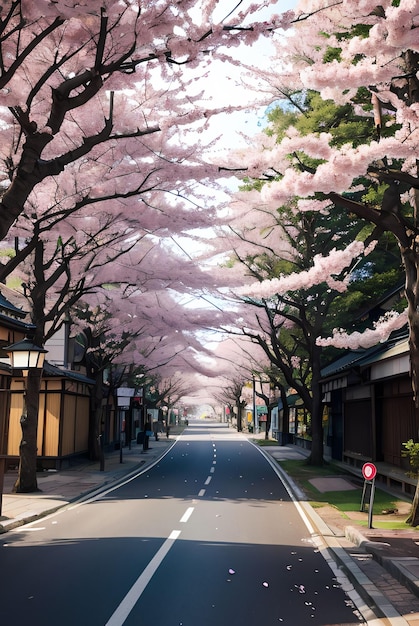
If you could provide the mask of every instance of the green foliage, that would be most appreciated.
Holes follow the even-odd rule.
[[[323,63],[327,63],[331,62],[335,60],[340,61],[341,59],[341,52],[342,52],[341,48],[329,47],[328,47],[325,52],[323,58]]]
[[[267,130],[267,134],[272,135],[276,135],[278,139],[282,138],[289,127],[295,125],[300,114],[296,109],[290,110],[279,106],[271,109],[267,115],[267,119],[271,126]],[[295,101],[298,106],[302,106],[304,98],[302,94],[301,96],[295,99]]]
[[[287,294],[270,298],[266,312],[272,319],[272,328],[277,337],[277,349],[283,361],[287,363],[295,382],[310,384],[311,376],[311,349],[307,344],[307,336],[327,336],[336,327],[346,327],[355,321],[357,331],[371,324],[370,310],[377,304],[376,320],[383,313],[378,305],[385,293],[393,289],[398,297],[397,289],[403,280],[399,256],[394,239],[385,234],[378,247],[366,257],[361,257],[355,266],[347,291],[341,294],[331,291],[326,283],[305,289],[289,290]],[[372,226],[337,210],[332,210],[328,213],[312,212],[298,213],[291,204],[287,207],[281,207],[276,214],[278,236],[288,241],[294,253],[292,258],[287,254],[285,258],[264,251],[257,255],[248,256],[244,261],[250,274],[257,280],[273,279],[307,270],[312,267],[314,255],[325,255],[331,250],[357,238],[364,240],[371,234]],[[283,325],[280,320],[285,317],[293,322],[291,326]],[[305,329],[294,321],[299,318]],[[324,357],[329,358],[329,351],[324,350]]]
[[[257,255],[247,256],[245,260],[248,267],[251,268],[252,274],[256,277],[263,279],[268,279],[281,276],[282,275],[287,275],[296,270],[295,264],[290,261],[282,259],[274,255],[266,253],[264,253]]]
[[[338,41],[341,41],[353,38],[354,37],[367,38],[372,26],[368,24],[359,23],[354,25],[353,25],[351,29],[347,31],[336,33],[336,37]]]
[[[408,473],[416,478],[419,474],[419,442],[414,442],[412,438],[406,442],[401,443],[405,449],[401,453],[402,457],[409,459],[409,463],[412,469],[412,471]]]
[[[269,446],[277,446],[279,445],[277,440],[275,439],[258,439],[254,441],[260,446],[264,447]]]
[[[2,248],[0,251],[0,257],[4,257],[10,259],[15,257],[16,255],[14,248]]]
[[[341,299],[344,303],[338,303],[339,306],[343,306],[350,315],[353,312],[359,311],[362,304],[372,307],[374,302],[381,298],[384,294],[390,290],[396,289],[401,283],[402,275],[398,268],[390,268],[389,270],[381,272],[372,263],[370,268],[366,268],[364,273],[360,273],[359,278],[350,283],[347,293],[347,297],[344,293]],[[350,305],[351,299],[354,303],[354,309]],[[339,295],[335,300],[339,300]],[[367,270],[369,274],[367,277]]]
[[[400,297],[402,290],[403,275],[396,258],[393,262],[393,268],[381,271],[381,263],[364,266],[364,271],[354,272],[355,278],[349,285],[347,291],[336,296],[331,305],[327,321],[325,325],[325,331],[330,333],[333,329],[343,327],[361,332],[368,327],[382,315],[385,311],[381,308],[380,303],[386,294],[393,294],[393,310],[403,311],[406,306],[405,299]],[[390,262],[384,254],[385,259]]]
[[[383,196],[385,191],[389,185],[385,183],[382,183],[378,185],[371,185],[368,189],[366,193],[362,197],[362,201],[372,206],[379,208],[381,207]]]
[[[221,267],[230,268],[230,269],[234,267],[235,266],[237,262],[237,258],[235,257],[230,257],[221,264]]]
[[[245,183],[239,186],[240,191],[248,191],[255,190],[260,191],[264,185],[264,181],[260,180],[253,180],[247,177],[243,177],[243,183]]]
[[[373,121],[369,118],[355,115],[352,106],[349,104],[339,106],[330,100],[323,100],[318,92],[308,91],[306,95],[305,104],[305,111],[304,115],[300,115],[295,124],[296,128],[304,135],[312,133],[328,132],[333,136],[332,145],[339,147],[346,144],[350,144],[356,146],[371,140],[374,136],[374,132]]]
[[[21,288],[22,284],[22,279],[18,277],[12,276],[7,279],[6,285],[11,289],[18,290]]]
[[[376,138],[376,133],[372,117],[357,115],[350,103],[338,106],[331,100],[323,100],[318,92],[310,90],[292,96],[295,106],[293,110],[276,107],[270,111],[267,118],[270,125],[266,132],[270,135],[276,135],[279,141],[285,136],[287,129],[291,126],[296,127],[303,136],[312,133],[329,132],[333,138],[331,144],[338,147],[348,144],[355,146],[367,143]],[[371,94],[366,88],[359,88],[353,103],[362,106],[364,110],[368,112],[372,111]],[[383,127],[381,131],[381,136],[391,136],[399,126],[395,124],[386,126],[390,118],[387,114],[383,119]]]
[[[271,340],[276,349],[270,353],[271,362],[287,371],[297,387],[309,389],[312,379],[311,369],[314,358],[329,359],[334,349],[321,350],[321,358],[311,342],[313,336],[329,336],[334,328],[352,326],[351,330],[363,330],[384,313],[381,304],[386,294],[394,298],[394,304],[401,308],[402,304],[398,289],[404,278],[399,252],[394,237],[384,232],[375,250],[355,262],[336,279],[350,278],[347,291],[338,295],[326,282],[304,289],[289,290],[287,294],[272,296],[268,302],[258,301],[250,302],[256,306],[264,306],[270,322]],[[300,213],[297,209],[297,198],[291,198],[286,206],[278,207],[272,228],[281,240],[288,241],[292,256],[288,252],[281,258],[261,246],[261,252],[241,260],[255,280],[265,280],[311,270],[315,255],[326,255],[333,249],[341,249],[354,240],[367,241],[375,227],[338,206],[332,207],[327,212],[307,211]],[[378,139],[372,115],[359,115],[351,104],[337,105],[331,100],[323,100],[318,92],[309,90],[288,96],[287,106],[273,108],[268,115],[269,126],[267,133],[281,142],[291,125],[303,136],[327,133],[331,135],[331,145],[337,148],[356,147]],[[381,207],[386,186],[363,176],[358,180],[359,188],[365,187],[366,192],[356,191],[348,196],[355,200],[377,208]],[[323,160],[310,157],[302,149],[289,154],[293,167],[313,173]],[[356,104],[366,112],[372,112],[371,92],[366,88],[356,91]],[[362,25],[339,35],[342,39],[356,35],[362,37],[367,36],[370,25]],[[324,57],[325,62],[339,61],[340,48],[329,46]],[[244,188],[260,190],[266,181],[246,179]],[[384,118],[381,136],[391,136],[397,127],[394,123],[387,125]],[[282,171],[274,174],[280,179]],[[320,193],[317,199],[324,200]]]
[[[8,261],[16,256],[16,250],[12,247],[5,247],[0,250],[0,257],[4,262],[6,265]],[[22,280],[19,276],[12,275],[7,278],[6,285],[11,289],[19,290],[22,284]]]

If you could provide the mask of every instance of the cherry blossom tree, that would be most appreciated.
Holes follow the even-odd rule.
[[[222,60],[228,59],[226,45],[234,47],[240,42],[252,44],[262,32],[268,33],[291,20],[289,15],[270,24],[240,24],[258,9],[253,4],[244,12],[233,11],[215,22],[211,18],[217,3],[209,0],[198,5],[191,0],[175,6],[165,0],[138,3],[134,1],[91,0],[87,12],[85,3],[41,0],[35,4],[27,0],[14,0],[0,18],[0,52],[1,126],[3,138],[0,157],[2,164],[1,179],[3,190],[0,206],[0,235],[3,239],[11,225],[22,212],[34,189],[50,177],[68,195],[69,180],[76,198],[90,198],[135,188],[138,172],[142,172],[144,163],[154,162],[154,168],[145,184],[163,187],[168,177],[164,173],[169,165],[187,164],[180,177],[177,168],[170,170],[171,190],[183,179],[198,179],[208,175],[209,165],[200,169],[182,129],[189,127],[198,133],[214,112],[207,105],[203,110],[198,104],[199,94],[194,96],[182,77],[182,66],[194,68],[216,57],[218,48],[223,45]],[[188,146],[182,154],[181,145]]]
[[[415,153],[417,140],[416,117],[417,104],[414,87],[415,47],[405,47],[414,39],[416,3],[402,2],[398,8],[387,2],[378,9],[373,2],[359,4],[354,15],[351,3],[339,2],[328,8],[325,2],[300,3],[299,8],[319,11],[297,25],[295,37],[289,38],[287,51],[295,75],[300,81],[300,86],[318,89],[325,98],[332,98],[339,103],[350,103],[361,114],[374,118],[375,129],[368,141],[354,147],[346,144],[336,149],[331,133],[317,133],[307,137],[291,128],[284,139],[277,145],[265,143],[265,149],[254,169],[259,174],[275,171],[279,174],[261,190],[261,198],[265,205],[273,208],[293,195],[303,198],[305,208],[321,209],[333,205],[373,224],[375,228],[365,241],[366,245],[387,230],[394,234],[398,240],[409,283],[407,293],[412,330],[415,326],[414,315],[415,272],[412,266],[416,228],[415,221],[415,192],[417,185]],[[314,169],[298,159],[289,159],[299,151],[321,163]],[[278,76],[278,83],[283,81],[283,91],[291,92],[289,72]],[[390,124],[393,132],[387,137],[381,137],[381,128]],[[370,189],[375,189],[374,203],[365,202]],[[332,71],[334,88],[330,88],[329,78]],[[411,366],[415,372],[415,357]]]
[[[33,337],[35,344],[42,345],[55,334],[69,318],[76,303],[101,285],[100,269],[105,265],[110,264],[139,244],[144,233],[135,232],[126,220],[101,213],[87,219],[78,214],[76,220],[72,211],[58,210],[56,206],[38,217],[35,205],[30,216],[20,217],[20,224],[10,231],[12,236],[16,232],[20,237],[16,236],[17,244],[15,254],[6,256],[0,267],[1,280],[12,274],[21,276],[24,294],[27,298],[31,321],[34,326]],[[21,467],[15,487],[16,491],[23,492],[32,491],[36,483],[36,420],[32,419],[35,427],[30,429],[31,437],[25,432],[21,449]],[[28,406],[33,406],[37,417],[37,400],[39,393],[39,379],[33,376],[28,381],[26,393]],[[31,421],[31,414],[25,420],[25,429]],[[122,346],[126,341],[126,336],[122,334]],[[96,396],[93,389],[92,398]]]
[[[243,294],[244,307],[251,310],[246,313],[241,309],[242,320],[237,330],[259,345],[274,370],[281,373],[277,382],[278,389],[285,385],[298,393],[311,417],[312,445],[310,460],[313,464],[323,464],[322,404],[319,381],[322,364],[322,349],[316,342],[323,329],[327,328],[336,296],[346,289],[353,267],[359,260],[359,250],[344,248],[349,231],[359,232],[361,225],[355,220],[351,225],[346,218],[339,220],[327,213],[306,212],[302,214],[289,206],[264,217],[270,220],[270,234],[266,234],[266,228],[257,227],[259,208],[246,212],[245,222],[247,226],[243,228],[243,218],[234,224],[240,236],[235,243],[230,237],[230,246],[234,245],[235,256],[244,268],[245,273],[258,281],[235,291],[237,295]],[[276,286],[275,292],[264,293],[262,285]],[[321,256],[330,250],[330,258]],[[337,245],[344,249],[337,250]]]
[[[247,162],[249,177],[270,179],[260,191],[259,201],[270,210],[287,203],[290,197],[297,197],[303,210],[323,210],[335,207],[339,211],[354,215],[373,226],[363,240],[349,243],[345,254],[359,255],[385,232],[391,233],[398,243],[406,277],[407,316],[410,332],[409,340],[413,392],[418,407],[419,338],[418,301],[419,293],[417,241],[418,237],[417,206],[419,180],[417,168],[418,131],[418,68],[419,40],[417,36],[419,9],[417,2],[410,0],[376,2],[367,0],[355,4],[346,0],[331,2],[320,0],[308,0],[297,5],[294,34],[277,50],[285,70],[262,75],[266,85],[270,81],[272,100],[284,93],[288,101],[297,90],[311,89],[340,105],[348,105],[359,114],[370,117],[374,125],[371,135],[359,144],[335,145],[331,132],[315,132],[308,136],[291,126],[281,142],[264,140],[264,148],[255,159],[251,154]],[[251,296],[268,298],[291,287],[286,277],[256,283],[248,292]],[[313,271],[294,278],[300,281],[311,276],[323,266],[323,277],[319,271],[317,282],[323,281],[332,261],[331,252],[328,258],[324,255],[315,260]],[[407,317],[393,315],[384,321],[388,331],[405,323]],[[377,341],[383,338],[383,325],[377,324],[375,330]],[[411,522],[418,523],[416,497]],[[242,167],[246,165],[246,155],[241,154],[238,163]]]
[[[229,409],[231,415],[236,415],[236,423],[237,431],[240,432],[243,430],[243,426],[242,413],[246,403],[243,397],[243,388],[246,383],[246,378],[239,375],[237,376],[232,376],[226,379],[225,383],[215,395],[216,400]]]
[[[88,332],[88,374],[95,382],[91,395],[90,452],[93,458],[99,458],[101,450],[99,444],[104,371],[123,353],[125,367],[130,361],[150,367],[150,356],[154,361],[153,369],[167,365],[180,352],[201,348],[191,333],[197,327],[199,320],[192,322],[192,330],[187,328],[190,336],[186,341],[181,332],[189,323],[181,307],[167,296],[168,291],[182,295],[205,284],[205,275],[197,269],[193,270],[189,257],[186,264],[179,258],[173,259],[167,248],[156,244],[158,227],[152,234],[140,229],[125,217],[97,211],[92,217],[85,213],[87,207],[66,210],[57,203],[50,212],[39,212],[33,206],[30,217],[19,217],[20,225],[13,228],[9,234],[18,233],[17,241],[23,245],[12,256],[7,248],[0,271],[3,280],[11,273],[21,276],[32,322],[35,326],[34,339],[40,346],[55,333],[65,321],[72,319],[75,332],[84,319],[83,331]],[[26,445],[22,452],[22,456],[33,458],[33,462],[23,462],[22,467],[32,468],[25,477],[21,471],[15,488],[19,491],[32,490],[36,476],[36,443],[30,446],[31,438],[25,434]],[[27,391],[30,406],[37,407],[35,399],[39,391],[39,382],[31,379]],[[91,303],[94,309],[81,308],[77,305],[81,299]],[[73,322],[76,310],[79,324]],[[87,311],[92,319],[88,324]],[[36,438],[36,427],[32,432]]]
[[[169,233],[209,223],[210,211],[180,207],[179,198],[185,197],[188,187],[217,174],[217,167],[203,160],[196,138],[216,110],[207,103],[199,105],[200,92],[190,88],[203,69],[193,74],[200,64],[202,68],[218,56],[225,62],[230,56],[225,44],[233,48],[241,42],[252,43],[263,33],[269,34],[283,24],[289,24],[292,15],[274,19],[271,24],[252,24],[251,19],[258,7],[251,4],[247,10],[229,10],[216,21],[212,16],[218,3],[210,0],[197,4],[191,0],[176,6],[164,0],[148,2],[101,0],[54,2],[50,0],[12,0],[2,12],[0,18],[0,130],[2,137],[0,152],[0,237],[4,238],[15,223],[20,238],[36,210],[35,228],[40,229],[27,245],[20,246],[13,262],[15,266],[43,248],[47,230],[58,215],[95,208],[100,201],[119,200],[119,208],[127,218],[140,222],[142,231],[168,228],[167,213],[171,213]],[[61,253],[70,240],[61,233],[56,241]],[[42,288],[38,280],[37,310],[41,312]],[[173,196],[162,211],[162,196],[166,193]],[[142,194],[142,203],[128,202],[136,194]],[[188,79],[182,70],[186,65],[193,71]]]
[[[156,376],[153,388],[153,398],[151,406],[156,407],[166,416],[166,425],[165,423],[166,436],[169,437],[170,431],[170,418],[172,411],[185,395],[191,391],[190,382],[187,376],[180,372],[168,378],[164,378],[161,376]]]
[[[259,373],[261,367],[268,364],[266,357],[257,344],[251,342],[248,338],[241,335],[234,336],[229,329],[207,352],[208,361],[210,365],[207,370],[201,372],[207,376],[206,389],[210,391],[208,399],[211,405],[211,397],[224,407],[228,407],[231,415],[236,414],[237,418],[237,431],[243,431],[242,413],[243,409],[252,399],[251,393],[252,381],[255,372]],[[220,330],[216,329],[219,336]]]
[[[380,286],[384,267],[386,285],[398,285],[401,278],[396,266],[400,265],[387,239],[366,257],[362,240],[371,232],[362,221],[329,207],[329,203],[319,201],[311,205],[298,198],[289,198],[285,206],[273,208],[260,201],[260,187],[276,177],[272,167],[271,172],[264,172],[258,181],[247,178],[243,193],[236,195],[228,215],[227,244],[220,238],[219,245],[235,253],[230,261],[241,264],[247,280],[256,279],[256,283],[234,292],[245,294],[244,304],[255,309],[249,314],[241,312],[243,319],[236,324],[243,333],[261,346],[278,376],[278,381],[272,380],[284,394],[284,386],[297,390],[311,418],[312,448],[310,461],[320,465],[323,461],[322,405],[319,384],[321,367],[325,362],[324,351],[319,347],[318,336],[332,330],[334,324],[346,322],[350,305],[358,307],[370,297],[372,290],[365,287],[376,284],[381,298]],[[296,111],[273,110],[270,116],[272,123],[247,156],[256,162],[266,146],[286,135],[287,122],[306,135],[314,133],[321,119],[322,131],[331,129],[334,145],[347,144],[349,129],[359,131],[353,141],[358,143],[360,135],[365,137],[372,125],[354,114],[350,108],[321,102],[316,94],[311,93],[306,97],[298,97],[300,103]],[[300,151],[298,161],[304,164],[305,155]],[[263,285],[270,286],[265,293]],[[374,275],[379,271],[379,281]],[[337,122],[342,121],[343,129]]]
[[[74,274],[76,263],[85,270],[99,261],[101,244],[94,242],[94,251],[92,251],[92,242],[88,243],[81,254],[79,246],[73,241],[59,239],[53,248],[50,257],[47,252],[49,243],[35,236],[27,247],[31,249],[31,254],[25,259],[26,273],[23,285],[24,292],[29,304],[28,308],[33,326],[33,340],[38,345],[43,345],[67,320],[74,304],[93,287],[86,279],[86,275]],[[21,420],[23,434],[20,450],[20,463],[17,482],[14,489],[18,492],[33,491],[36,486],[36,419],[32,428],[31,422],[31,410]],[[26,391],[27,406],[31,408],[37,417],[40,385],[40,372],[37,376],[33,375],[27,380]],[[9,264],[14,267],[15,256],[0,268],[6,275]],[[117,236],[103,238],[102,245],[116,243]],[[121,251],[114,249],[113,253],[116,257]],[[109,248],[106,256],[109,258]]]

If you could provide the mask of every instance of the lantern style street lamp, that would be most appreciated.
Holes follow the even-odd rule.
[[[37,438],[39,403],[39,397],[42,371],[47,350],[33,343],[31,339],[26,338],[22,340],[4,348],[10,359],[12,370],[20,371],[25,379],[22,414],[20,420],[22,432],[22,437],[19,448],[19,464],[18,477],[13,489],[15,493],[27,493],[38,491],[36,475],[37,457]]]
[[[9,346],[4,348],[7,353],[11,364],[12,370],[21,370],[24,377],[27,376],[30,370],[42,370],[47,350],[34,344],[30,339],[26,338]],[[2,501],[4,478],[5,458],[0,458],[0,516],[2,512]],[[26,414],[26,386],[25,384],[24,403],[22,417]]]
[[[12,369],[17,369],[22,370],[23,375],[26,376],[31,369],[42,370],[47,350],[34,344],[30,339],[27,338],[4,348],[10,359]]]

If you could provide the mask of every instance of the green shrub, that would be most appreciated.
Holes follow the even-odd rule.
[[[409,458],[409,463],[412,469],[409,473],[412,477],[418,477],[419,473],[419,442],[414,442],[412,438],[406,442],[401,443],[405,449],[401,453],[403,458]]]

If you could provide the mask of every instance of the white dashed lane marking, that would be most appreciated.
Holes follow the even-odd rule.
[[[185,523],[188,521],[194,510],[194,507],[189,507],[184,514],[180,520],[181,523]]]

